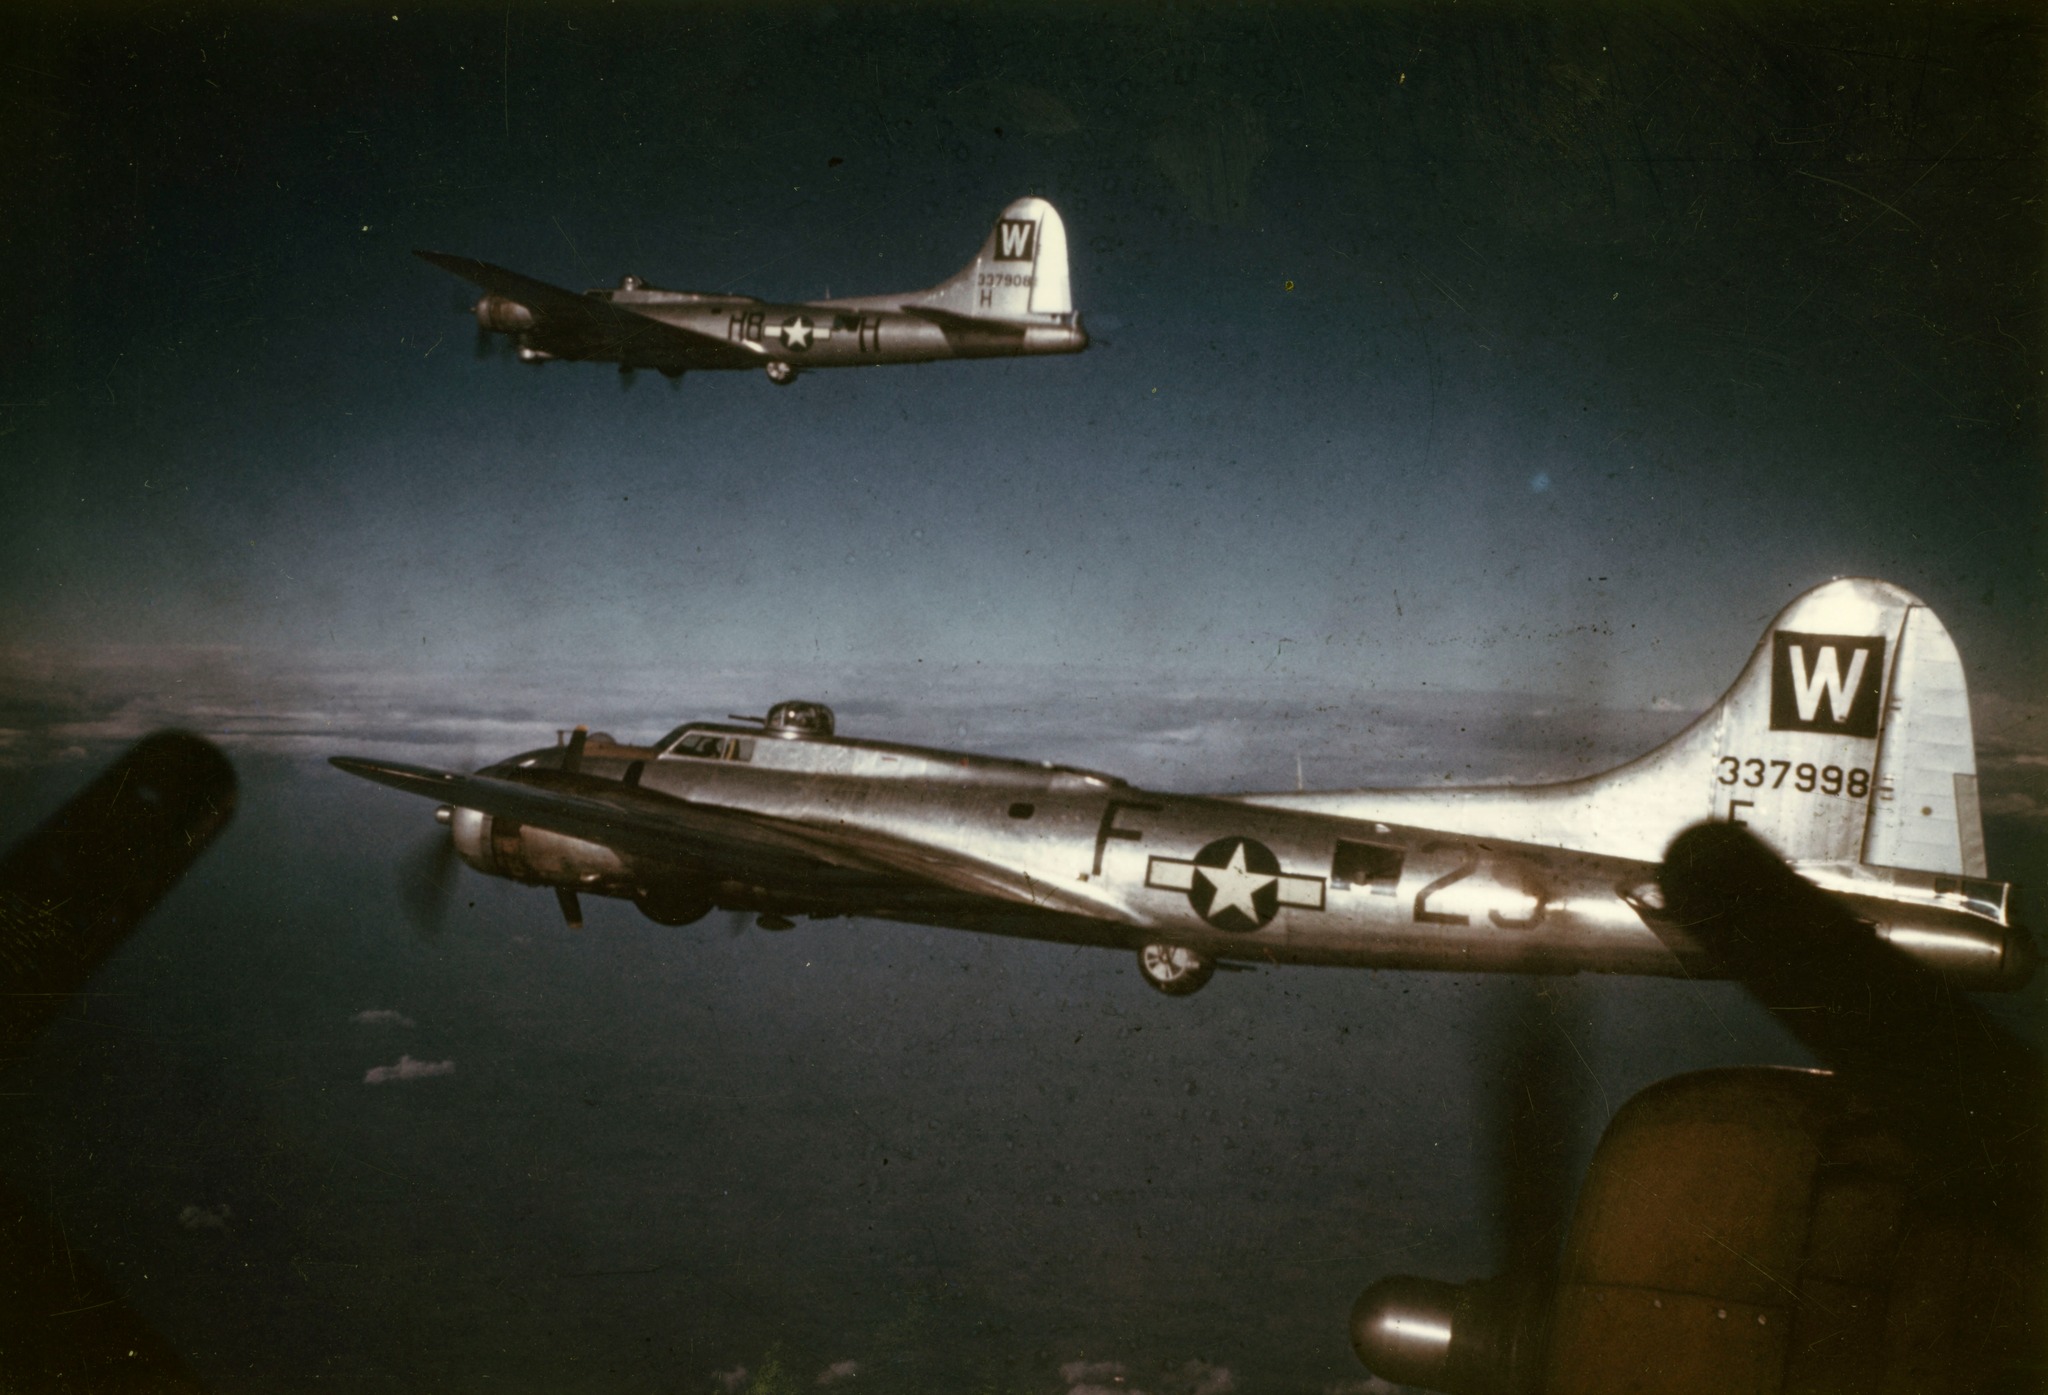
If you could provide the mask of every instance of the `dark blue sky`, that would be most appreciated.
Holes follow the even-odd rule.
[[[1981,683],[2015,693],[2040,673],[2040,27],[1994,10],[1384,7],[1367,10],[395,8],[299,14],[141,8],[79,19],[30,10],[5,79],[13,187],[37,191],[1,214],[10,345],[0,373],[0,613],[13,643],[234,646],[252,655],[342,654],[371,669],[450,676],[504,663],[702,668],[765,663],[1124,666],[1217,689],[1278,664],[1310,688],[1510,687],[1627,704],[1706,701],[1770,611],[1826,575],[1874,571],[1922,593],[1948,619]],[[659,283],[794,297],[929,285],[964,261],[1003,202],[1033,191],[1066,213],[1078,301],[1104,345],[1079,358],[814,374],[786,392],[749,373],[620,386],[609,368],[475,359],[462,285],[406,255],[416,245],[482,255],[576,287],[634,271]]]

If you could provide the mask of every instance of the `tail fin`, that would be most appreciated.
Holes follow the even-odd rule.
[[[1799,596],[1774,619],[1736,682],[1713,708],[1663,746],[1607,774],[1557,785],[1259,796],[1257,801],[1655,861],[1683,828],[1706,819],[1739,820],[1792,863],[1854,863],[1974,877],[1987,875],[1965,675],[1955,645],[1939,619],[1916,596],[1880,580],[1853,578],[1829,582]]]
[[[1857,863],[1983,877],[1985,862],[1966,681],[1957,649],[1941,621],[1921,600],[1900,588],[1872,579],[1842,579],[1817,587],[1795,600],[1775,619],[1735,684],[1713,710],[1660,750],[1588,784],[1587,794],[1597,805],[1697,807],[1701,783],[1707,785],[1708,817],[1741,821],[1791,862]],[[1660,843],[1679,831],[1667,826]]]
[[[1006,206],[974,260],[952,278],[914,298],[913,304],[973,318],[1068,324],[1073,317],[1065,227],[1057,210],[1044,199],[1026,196]]]

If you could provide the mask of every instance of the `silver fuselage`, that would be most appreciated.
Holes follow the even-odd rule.
[[[869,297],[801,303],[771,303],[748,297],[648,289],[596,289],[586,294],[693,333],[739,353],[720,358],[689,354],[652,340],[623,352],[609,337],[600,344],[572,329],[542,324],[517,335],[526,358],[602,359],[628,366],[670,371],[784,363],[796,370],[926,362],[948,359],[1078,353],[1090,343],[1077,314],[1036,318],[1035,323],[973,318],[905,308],[906,297]],[[488,328],[494,325],[487,308],[479,315]]]
[[[1014,891],[1006,900],[935,891],[911,880],[829,871],[766,885],[728,879],[694,888],[720,905],[783,915],[867,915],[1035,938],[1133,948],[1164,941],[1222,960],[1428,969],[1690,975],[1711,971],[1682,927],[1663,917],[1655,863],[1251,803],[1232,798],[1151,792],[1084,770],[845,738],[778,738],[749,727],[701,723],[649,748],[592,738],[580,761],[583,775],[637,786],[641,791],[809,828],[864,831],[974,869]],[[1967,986],[2000,986],[2020,960],[2002,906],[1972,909],[1946,880],[1909,872],[1848,879],[1814,875],[1895,945]],[[533,883],[636,898],[688,872],[597,844],[456,809],[451,821],[457,849],[478,870]],[[562,760],[559,747],[524,754],[494,770],[548,768]],[[687,744],[721,755],[681,754]]]

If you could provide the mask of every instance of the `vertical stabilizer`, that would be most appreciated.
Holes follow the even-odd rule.
[[[1738,820],[1793,863],[1865,864],[1968,876],[1985,876],[1972,732],[1964,674],[1954,645],[1938,618],[1917,597],[1882,580],[1851,578],[1828,582],[1795,599],[1774,619],[1734,684],[1717,704],[1665,745],[1604,775],[1553,785],[1252,796],[1256,802],[1656,861],[1679,831],[1702,820]]]
[[[973,261],[955,276],[915,298],[909,303],[962,316],[1018,322],[1068,323],[1073,315],[1066,232],[1058,211],[1045,199],[1029,197],[1016,200],[1004,209]]]

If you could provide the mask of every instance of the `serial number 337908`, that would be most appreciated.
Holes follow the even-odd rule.
[[[1817,767],[1811,762],[1797,764],[1781,759],[1766,760],[1728,756],[1720,758],[1718,780],[1723,785],[1778,789],[1786,784],[1789,775],[1796,791],[1861,799],[1869,794],[1869,771],[1861,768],[1845,769],[1835,765]]]

